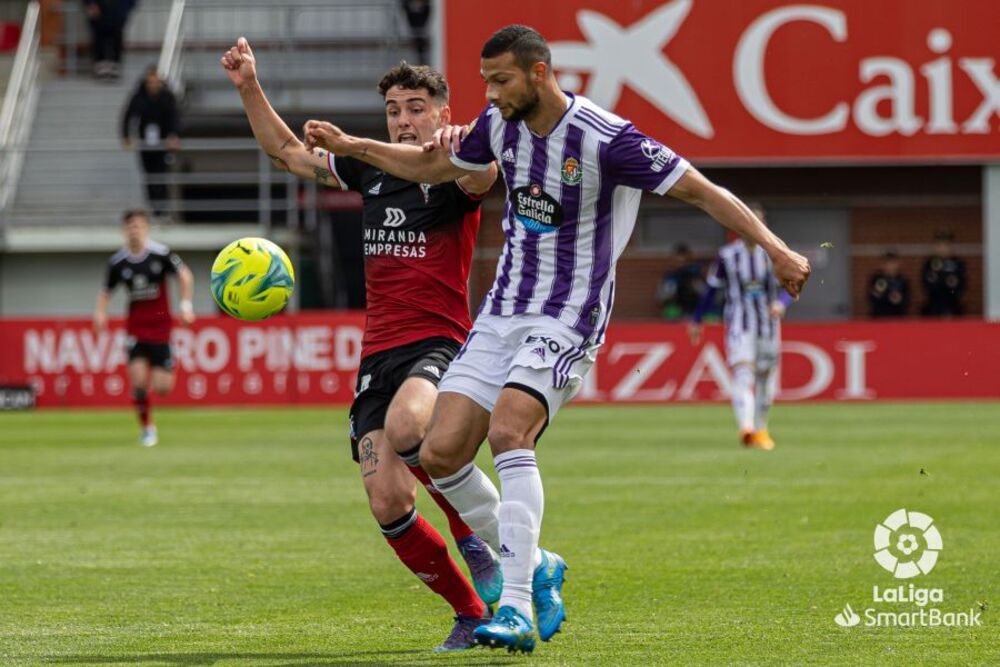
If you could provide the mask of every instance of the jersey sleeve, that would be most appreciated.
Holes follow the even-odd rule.
[[[104,290],[110,292],[121,282],[121,276],[118,263],[109,262],[104,283]]]
[[[463,188],[457,180],[446,185],[451,189],[452,199],[460,212],[465,213],[475,211],[480,207],[489,191],[478,194],[470,193]]]
[[[331,173],[335,176],[339,183],[342,190],[348,190],[357,191],[360,189],[361,177],[361,173],[365,164],[353,158],[341,156],[336,156],[332,153],[327,153],[327,160]]]
[[[184,266],[184,263],[177,253],[171,251],[167,253],[167,260],[165,268],[165,272],[177,274]]]
[[[717,256],[713,262],[706,277],[706,282],[710,287],[718,289],[724,286],[727,282],[725,268],[723,261],[721,256]]]
[[[485,171],[495,159],[490,140],[491,135],[490,128],[491,121],[496,114],[491,112],[492,105],[483,111],[473,123],[470,131],[462,141],[458,151],[452,151],[451,162],[457,167],[471,171]]]
[[[637,130],[633,125],[629,124],[610,142],[608,158],[608,168],[616,184],[624,186],[654,192],[663,196],[680,179],[690,166],[686,160],[677,155],[667,147]]]

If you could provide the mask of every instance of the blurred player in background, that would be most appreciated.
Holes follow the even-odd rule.
[[[776,390],[780,352],[780,321],[793,298],[778,284],[769,255],[756,243],[748,239],[737,238],[722,248],[710,269],[706,280],[708,288],[702,297],[689,325],[689,336],[693,345],[701,341],[703,315],[713,307],[717,290],[725,289],[724,321],[726,358],[732,374],[731,399],[739,429],[739,439],[744,446],[766,450],[774,449],[775,444],[768,430],[768,417]],[[760,221],[765,222],[765,212],[760,205],[751,204],[749,208]]]
[[[176,253],[149,238],[149,216],[144,210],[134,209],[125,212],[122,219],[125,246],[111,257],[104,287],[98,294],[93,325],[98,332],[107,329],[107,310],[111,293],[118,284],[124,284],[130,294],[126,328],[128,349],[128,373],[134,405],[142,428],[140,443],[150,448],[158,443],[157,430],[151,417],[149,388],[163,397],[173,389],[175,373],[170,346],[172,322],[166,279],[169,274],[176,274],[180,288],[180,320],[186,326],[195,320],[192,303],[194,285],[193,274]]]
[[[731,193],[711,183],[680,157],[627,122],[583,97],[561,92],[552,68],[549,47],[542,36],[526,26],[509,26],[495,33],[483,47],[481,65],[489,105],[469,128],[447,127],[422,149],[350,137],[328,122],[310,121],[306,124],[306,144],[354,157],[404,178],[438,183],[489,169],[498,161],[509,192],[503,222],[506,240],[494,281],[466,343],[440,384],[440,394],[420,458],[437,486],[475,531],[501,552],[504,585],[495,619],[473,633],[480,644],[529,652],[535,647],[533,608],[538,617],[538,638],[550,640],[565,617],[561,593],[565,563],[558,555],[538,548],[544,502],[535,445],[556,412],[578,392],[604,338],[614,296],[615,264],[633,231],[642,189],[673,196],[702,208],[724,225],[756,240],[772,255],[778,276],[797,294],[809,275],[808,262],[778,239]],[[474,456],[485,437],[489,440],[504,496],[474,463]]]
[[[327,186],[361,192],[364,201],[365,259],[367,314],[355,400],[350,411],[352,456],[359,465],[371,510],[391,548],[414,574],[451,604],[457,617],[451,634],[437,650],[459,650],[473,647],[472,631],[491,617],[487,604],[498,600],[502,584],[498,559],[435,488],[419,462],[419,453],[437,394],[437,384],[466,337],[470,326],[467,287],[482,198],[496,179],[495,169],[436,186],[398,179],[357,160],[308,151],[271,107],[257,80],[253,52],[244,37],[221,58],[225,71],[239,92],[256,139],[278,167]],[[378,86],[384,100],[390,141],[418,146],[431,139],[434,131],[450,120],[447,83],[439,73],[427,67],[402,64],[388,71]],[[415,510],[416,482],[419,478],[448,517],[450,529],[472,574],[475,592],[450,556],[440,533]]]

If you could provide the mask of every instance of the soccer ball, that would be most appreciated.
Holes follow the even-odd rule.
[[[230,243],[218,255],[213,263],[211,275],[211,291],[216,302],[222,310],[238,319],[255,321],[266,319],[283,309],[292,293],[294,285],[294,270],[286,254],[279,246],[264,238],[248,237]]]

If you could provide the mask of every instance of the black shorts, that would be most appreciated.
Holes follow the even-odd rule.
[[[146,359],[151,366],[156,367],[160,367],[168,371],[172,371],[174,367],[171,351],[169,343],[160,343],[137,341],[130,339],[127,344],[129,362],[136,359]]]
[[[442,337],[434,337],[376,353],[362,360],[359,369],[355,397],[350,409],[350,434],[352,458],[359,463],[358,440],[367,433],[384,428],[388,408],[395,394],[404,382],[411,377],[425,378],[436,386],[461,346],[454,340]]]

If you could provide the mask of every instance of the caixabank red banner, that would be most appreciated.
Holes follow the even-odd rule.
[[[996,66],[1000,4],[995,0],[803,0],[511,0],[493,3],[445,0],[443,23],[445,69],[451,85],[453,117],[467,123],[483,108],[485,87],[480,75],[480,51],[496,29],[512,23],[530,24],[548,40],[559,84],[634,122],[636,126],[686,157],[710,163],[823,161],[924,161],[943,158],[977,162],[1000,155],[1000,74]]]
[[[971,321],[814,324],[786,323],[783,333],[779,398],[783,400],[1000,399],[1000,324]],[[192,328],[176,328],[172,338],[178,380],[173,394],[161,403],[179,405],[347,404],[352,399],[360,356],[364,314],[339,312],[281,316],[261,323],[246,323],[227,318],[200,319]],[[0,387],[34,387],[36,406],[128,406],[126,337],[119,321],[107,332],[95,333],[86,319],[72,320],[0,320]],[[729,376],[720,327],[708,327],[703,343],[692,346],[682,325],[620,322],[612,325],[595,366],[575,402],[653,402],[725,400],[728,396]]]

